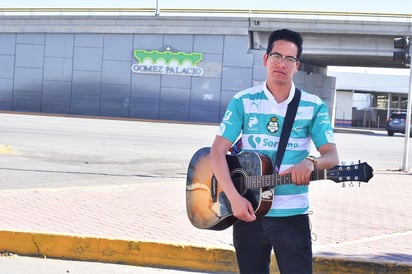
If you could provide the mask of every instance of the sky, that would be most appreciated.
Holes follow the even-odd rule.
[[[185,0],[35,0],[0,0],[0,7],[54,7],[58,8],[65,7],[113,7],[124,8],[128,7],[139,8],[155,7],[157,1],[160,9],[163,8],[212,8],[245,9],[266,9],[310,11],[355,12],[382,13],[412,14],[412,1],[408,0],[347,0],[343,1],[337,0],[297,0],[293,1],[283,0],[252,0],[195,0],[189,1]]]

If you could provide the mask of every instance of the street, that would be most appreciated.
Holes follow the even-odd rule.
[[[0,153],[0,189],[20,189],[110,185],[133,184],[145,182],[176,182],[185,180],[187,165],[192,155],[198,148],[211,145],[218,125],[183,124],[141,121],[80,118],[11,114],[1,113],[0,118],[0,146],[7,146],[13,150]],[[404,143],[404,135],[387,136],[385,131],[347,131],[335,133],[341,162],[367,162],[376,170],[398,170],[402,167]]]
[[[150,267],[133,266],[129,265],[115,264],[96,262],[88,262],[67,260],[63,260],[43,258],[39,258],[19,256],[13,254],[10,256],[0,256],[0,269],[5,270],[10,274],[42,274],[46,273],[53,274],[67,273],[74,274],[97,274],[95,273],[104,274],[155,274],[159,273],[166,274],[199,274],[207,272],[190,271]],[[226,274],[224,273],[219,273],[215,272],[215,274]]]

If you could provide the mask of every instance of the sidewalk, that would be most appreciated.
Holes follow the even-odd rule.
[[[0,250],[24,255],[107,262],[123,263],[132,265],[166,267],[216,272],[220,271],[237,272],[233,248],[231,241],[231,229],[220,231],[199,230],[193,227],[186,216],[185,193],[185,181],[179,182],[146,183],[123,186],[89,187],[31,190],[3,191],[0,195],[1,206],[0,215]],[[347,183],[345,188],[330,181],[319,181],[311,183],[311,216],[315,265],[315,273],[412,273],[412,174],[378,171],[369,183],[359,186],[356,182],[352,188]]]

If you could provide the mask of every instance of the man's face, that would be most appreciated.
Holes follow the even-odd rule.
[[[300,63],[297,59],[297,54],[298,50],[297,46],[293,43],[285,40],[278,40],[273,43],[273,48],[269,54],[265,53],[263,60],[267,71],[267,81],[273,81],[279,84],[286,84],[291,82],[294,75],[298,70]]]

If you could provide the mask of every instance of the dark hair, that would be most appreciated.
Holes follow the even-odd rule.
[[[300,33],[287,29],[281,29],[279,30],[273,31],[270,35],[268,39],[268,44],[266,53],[268,54],[272,51],[273,45],[274,42],[278,40],[285,40],[294,43],[298,47],[297,58],[299,59],[302,52],[302,49],[303,39]]]

